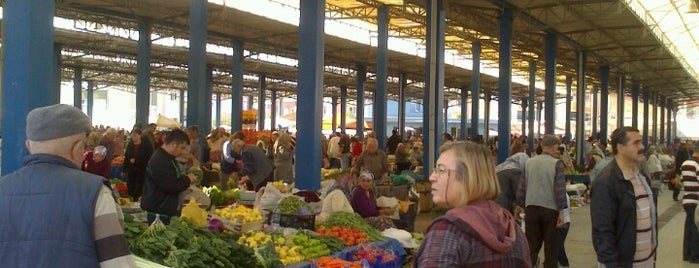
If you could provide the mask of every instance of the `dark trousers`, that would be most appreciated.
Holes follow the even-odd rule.
[[[563,266],[569,266],[569,262],[565,249],[565,241],[567,237],[567,235],[569,231],[570,223],[565,223],[559,230],[560,244],[560,248],[558,258],[558,263]]]
[[[694,263],[699,263],[699,230],[698,230],[694,220],[694,215],[696,206],[688,206],[684,208],[686,215],[685,226],[683,244],[683,252],[682,256],[684,261],[688,261]]]
[[[525,225],[525,232],[530,250],[530,257],[533,266],[537,263],[538,255],[543,243],[544,245],[544,254],[545,258],[544,263],[544,268],[557,268],[557,264],[559,249],[559,243],[560,237],[556,225],[558,217],[558,211],[538,206],[526,206]]]

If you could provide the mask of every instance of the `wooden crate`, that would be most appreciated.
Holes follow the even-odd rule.
[[[431,183],[429,182],[419,182],[415,184],[415,188],[418,193],[427,193],[431,192]]]
[[[430,192],[426,192],[428,193],[420,193],[419,206],[419,212],[422,213],[430,212],[432,210],[433,204],[432,200],[432,196]]]

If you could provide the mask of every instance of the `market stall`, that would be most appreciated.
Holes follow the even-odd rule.
[[[267,211],[251,206],[237,204],[227,205],[223,204],[250,198],[249,192],[234,190],[222,191],[213,185],[204,189],[211,199],[211,208],[202,208],[192,199],[183,207],[181,217],[174,219],[166,226],[158,221],[149,226],[132,216],[141,213],[134,204],[123,205],[124,211],[129,213],[125,220],[125,234],[131,250],[138,258],[139,267],[345,267],[336,265],[347,262],[347,267],[402,267],[408,258],[405,247],[416,248],[411,234],[403,230],[393,229],[380,232],[369,225],[358,214],[347,212],[335,212],[321,223],[301,219],[314,219],[316,213],[314,206],[301,196],[292,195],[287,191],[274,209]],[[271,183],[266,187],[280,190],[288,186],[278,183]]]

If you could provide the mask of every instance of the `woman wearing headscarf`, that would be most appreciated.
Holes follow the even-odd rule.
[[[496,201],[500,205],[511,213],[514,213],[514,204],[516,200],[516,195],[520,181],[524,174],[524,170],[526,163],[529,159],[529,156],[523,152],[519,152],[512,155],[500,164],[496,166],[496,174],[500,189],[500,193]]]
[[[335,212],[341,211],[348,212],[354,212],[354,211],[349,201],[351,190],[354,184],[354,179],[350,174],[345,174],[338,177],[332,187],[327,192],[322,202],[321,211],[318,217],[318,221],[322,221]]]
[[[372,189],[374,181],[374,175],[369,172],[365,171],[360,173],[359,180],[359,186],[355,188],[352,194],[350,202],[354,211],[360,215],[366,220],[368,224],[380,231],[390,228],[395,228],[395,226],[390,218],[385,217],[392,214],[393,210],[390,208],[379,208],[376,201],[376,197]]]
[[[494,159],[487,147],[471,142],[450,142],[440,148],[441,153],[429,178],[432,183],[432,199],[435,204],[448,207],[449,211],[432,222],[416,255],[413,267],[518,267],[532,267],[526,238],[510,213],[493,201],[499,194],[499,187],[495,174]]]

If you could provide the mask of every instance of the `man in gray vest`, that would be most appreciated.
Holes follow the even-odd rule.
[[[127,245],[120,222],[123,217],[111,194],[111,190],[104,184],[107,179],[80,170],[87,132],[91,130],[90,118],[75,107],[63,104],[37,108],[28,113],[26,121],[26,146],[30,154],[25,157],[23,167],[16,171],[0,178],[0,266],[5,267],[136,267]],[[7,153],[4,157],[18,157]]]
[[[565,175],[565,168],[563,163],[559,158],[558,147],[561,141],[553,135],[545,135],[541,141],[542,153],[527,161],[525,169],[525,178],[521,180],[517,195],[517,205],[516,214],[525,211],[525,232],[529,245],[532,264],[536,264],[539,252],[544,242],[544,267],[549,268],[557,267],[560,239],[557,228],[563,225],[563,210],[566,206]]]
[[[239,172],[239,184],[250,182],[256,191],[258,190],[268,182],[272,180],[274,167],[272,162],[263,151],[259,147],[245,144],[242,140],[236,139],[231,142],[230,141],[231,157],[237,160],[242,160],[243,167]]]

